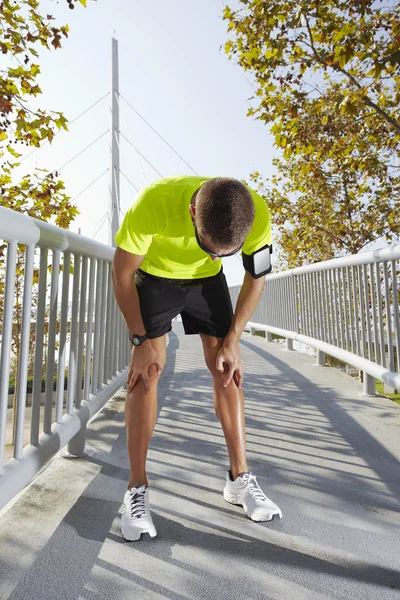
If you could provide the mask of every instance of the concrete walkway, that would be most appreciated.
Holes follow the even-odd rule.
[[[314,366],[312,357],[285,351],[282,345],[244,334],[241,346],[246,368],[245,385],[249,462],[265,492],[281,506],[284,519],[262,524],[250,522],[239,507],[228,505],[222,498],[227,457],[220,426],[213,412],[211,378],[204,364],[199,336],[183,336],[178,323],[169,337],[169,360],[161,378],[159,418],[149,454],[148,468],[151,481],[151,501],[158,538],[134,543],[125,542],[120,535],[120,509],[128,478],[123,410],[124,394],[117,395],[91,423],[86,458],[72,461],[58,456],[0,517],[0,599],[5,600],[158,600],[162,599],[269,600],[386,600],[400,598],[400,407],[383,397],[364,398],[359,384],[336,370]]]

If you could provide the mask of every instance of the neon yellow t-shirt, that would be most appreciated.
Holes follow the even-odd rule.
[[[196,190],[211,177],[185,176],[175,176],[156,181],[143,189],[127,212],[121,225],[115,236],[116,245],[128,252],[139,255],[146,255],[140,269],[156,276],[174,279],[195,279],[216,275],[220,270],[222,260],[212,261],[209,255],[198,246],[189,209],[191,199]],[[247,255],[272,242],[270,215],[266,202],[253,190],[249,189],[255,205],[255,219],[251,230],[246,238],[243,250]]]

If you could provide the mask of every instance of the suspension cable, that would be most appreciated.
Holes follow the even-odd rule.
[[[95,238],[106,221],[108,216],[108,210],[101,220],[101,222],[98,228],[95,233],[91,236],[91,239],[95,239]]]
[[[132,146],[135,150],[146,162],[162,179],[163,177],[163,176],[150,162],[130,141],[123,133],[123,132],[120,131],[120,135],[125,139],[128,144]]]
[[[38,181],[40,182],[29,191],[31,192],[39,188],[40,185],[45,182],[49,177],[54,175],[60,171],[74,160],[105,135],[107,134],[109,130],[105,132],[95,140],[92,142],[76,155],[66,163],[62,166],[46,174],[46,176],[41,179],[37,177]]]
[[[99,220],[86,236],[86,237],[90,237],[91,233],[95,230],[98,225],[104,218],[107,214],[108,210]]]
[[[68,165],[79,156],[84,153],[84,152],[98,141],[103,137],[110,131],[106,129],[106,131],[93,141],[66,163],[60,167],[52,171],[52,173],[58,172],[62,169]]]
[[[109,92],[108,92],[89,107],[72,120],[66,124],[71,125],[75,122],[81,117],[89,111],[100,102],[109,95]],[[49,143],[49,140],[45,140],[41,145],[33,150],[23,158],[20,161],[21,164],[24,161],[30,156],[39,150],[48,143]],[[65,129],[61,129],[55,133],[53,137],[55,137],[61,133]]]
[[[133,184],[124,172],[120,169],[120,171],[124,176],[126,179],[135,190],[138,194],[139,192],[139,191],[137,187]]]
[[[127,130],[130,138],[131,138],[132,145],[135,149],[136,153],[136,157],[141,171],[145,181],[146,185],[148,184],[147,176],[146,175],[137,150],[133,142],[127,122],[124,115],[123,111],[121,109],[121,113]],[[120,108],[120,101],[118,96],[115,91],[114,93],[116,98],[119,106]]]
[[[109,169],[107,168],[104,172],[95,179],[86,187],[69,201],[72,202],[76,200],[79,197],[96,182],[106,173],[107,173]]]
[[[119,141],[117,136],[115,130],[114,131],[115,138],[117,143],[120,156],[125,170],[127,171],[126,166],[124,159],[123,153],[121,151]],[[134,202],[134,198],[132,192],[131,187],[129,187],[129,192],[132,200],[132,204]],[[120,168],[120,172],[123,173],[121,169]],[[134,185],[135,189],[137,188]]]
[[[131,109],[139,116],[154,133],[177,155],[191,170],[195,175],[199,175],[198,174],[172,146],[161,136],[156,129],[152,127],[140,113],[126,100],[122,94],[119,94],[122,98]]]

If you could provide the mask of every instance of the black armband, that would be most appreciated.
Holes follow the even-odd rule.
[[[242,252],[242,257],[243,265],[246,271],[250,273],[252,277],[256,279],[271,272],[272,268],[271,259],[272,249],[272,245],[273,244],[269,245],[268,244],[263,247],[250,255],[248,255]]]

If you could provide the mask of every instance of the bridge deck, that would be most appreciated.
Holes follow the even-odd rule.
[[[385,600],[399,597],[400,583],[400,443],[400,408],[385,398],[361,398],[361,385],[334,369],[314,367],[312,357],[285,351],[283,346],[244,334],[241,346],[246,366],[245,385],[249,463],[267,494],[281,506],[284,519],[259,525],[247,519],[240,508],[227,504],[222,497],[227,458],[220,426],[214,415],[210,376],[205,367],[198,336],[183,336],[178,324],[169,339],[169,356],[160,387],[160,413],[147,464],[151,481],[151,501],[158,538],[129,544],[120,537],[119,512],[128,478],[122,392],[90,424],[86,459],[66,460],[58,456],[0,517],[0,598],[16,600],[78,600],[234,599],[315,600],[336,599]]]

